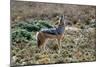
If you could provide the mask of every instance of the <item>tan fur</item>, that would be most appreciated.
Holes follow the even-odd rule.
[[[61,47],[61,40],[62,40],[64,36],[64,32],[63,34],[54,35],[42,32],[41,30],[40,32],[38,32],[37,38],[37,42],[38,48],[44,48],[45,51],[45,48],[46,44],[49,40],[54,39],[55,42],[57,40],[59,50]],[[58,21],[58,25],[60,25],[61,24],[59,19]]]
[[[38,40],[41,42],[38,42],[38,47],[41,48],[43,47],[45,51],[45,49],[46,43],[50,40],[54,39],[55,42],[57,39],[59,48],[60,50],[61,44],[60,43],[64,36],[64,34],[60,35],[53,35],[41,32],[39,32],[38,35]]]

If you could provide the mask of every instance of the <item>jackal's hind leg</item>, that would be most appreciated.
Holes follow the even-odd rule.
[[[40,36],[37,41],[37,47],[38,47],[40,51],[42,51],[44,46],[44,41],[45,43],[44,38],[43,40]]]
[[[46,45],[47,45],[48,39],[45,39],[44,48],[44,52],[46,50],[47,52],[48,49]]]

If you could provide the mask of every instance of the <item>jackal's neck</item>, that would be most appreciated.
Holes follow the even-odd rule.
[[[65,30],[65,26],[60,26],[57,28],[57,32],[60,34],[63,34]]]
[[[65,30],[65,26],[58,26],[58,29],[62,29]]]

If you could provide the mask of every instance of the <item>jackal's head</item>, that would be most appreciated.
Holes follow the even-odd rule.
[[[63,15],[59,17],[59,22],[58,26],[65,26],[65,20],[64,15]]]
[[[57,21],[56,25],[60,26],[64,26],[64,27],[68,25],[71,26],[72,24],[72,22],[68,20],[68,17],[64,15],[60,16],[57,16]]]

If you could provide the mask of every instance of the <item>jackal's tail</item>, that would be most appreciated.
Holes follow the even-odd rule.
[[[41,45],[42,44],[40,34],[38,31],[36,34],[37,46],[39,49]]]

